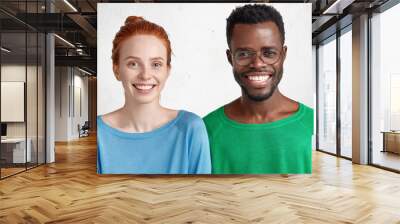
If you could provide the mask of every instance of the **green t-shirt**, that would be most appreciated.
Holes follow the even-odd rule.
[[[209,138],[211,152],[212,168],[212,174],[298,174],[311,173],[312,169],[312,147],[313,123],[313,109],[312,109],[300,103],[298,111],[286,118],[277,121],[260,124],[243,124],[230,119],[225,115],[223,106],[212,112],[204,118]]]

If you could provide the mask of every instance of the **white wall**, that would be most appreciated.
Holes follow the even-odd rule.
[[[68,102],[69,98],[68,94],[69,78],[69,67],[55,67],[55,141],[68,141],[68,127],[67,123],[69,114],[68,113],[69,104]]]
[[[81,76],[83,74],[79,72],[79,71],[75,69],[74,74],[74,83],[75,89],[74,87],[75,93],[74,91],[75,96],[73,96],[75,103],[74,101],[75,106],[74,107],[75,113],[73,113],[72,126],[71,134],[74,138],[78,138],[79,133],[77,128],[78,124],[83,125],[85,121],[88,121],[88,78],[86,75],[85,77]],[[76,90],[80,90],[80,99],[78,98],[79,94]],[[81,106],[81,114],[78,107]],[[79,104],[78,100],[82,101]]]
[[[98,3],[98,52],[97,56],[98,78],[98,110],[98,114],[103,114],[114,110],[122,106],[124,102],[123,90],[121,84],[116,81],[112,72],[111,52],[113,39],[116,33],[124,22],[127,16],[134,15],[141,16],[164,27],[170,37],[173,53],[171,74],[162,94],[161,103],[165,106],[176,109],[185,109],[203,116],[215,109],[231,101],[241,95],[239,86],[234,80],[231,67],[226,59],[225,51],[227,47],[225,31],[226,19],[234,8],[244,4],[194,4],[154,4],[116,4]],[[281,91],[289,97],[304,103],[309,106],[314,107],[313,96],[315,89],[313,78],[311,56],[311,4],[270,4],[280,11],[284,20],[286,32],[286,44],[289,48],[284,66],[284,74],[280,86]]]
[[[75,68],[69,67],[56,67],[55,98],[55,120],[56,126],[55,141],[67,141],[79,138],[78,137],[78,124],[83,125],[88,119],[88,78],[83,76],[81,72]],[[78,91],[73,90],[81,90],[81,103],[77,102],[79,94]],[[82,114],[79,113],[79,108],[76,107],[77,104],[82,106]]]

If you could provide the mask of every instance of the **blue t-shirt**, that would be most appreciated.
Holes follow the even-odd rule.
[[[193,113],[182,110],[180,110],[176,118],[159,128],[150,132],[140,133],[129,133],[118,130],[105,123],[99,115],[97,118],[97,143],[98,148],[97,161],[97,172],[100,174],[207,174],[211,173],[211,164],[209,144],[206,128],[201,118]]]

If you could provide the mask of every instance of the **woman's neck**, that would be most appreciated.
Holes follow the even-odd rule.
[[[158,101],[149,103],[145,104],[131,103],[127,103],[120,109],[121,115],[121,125],[125,128],[122,128],[131,132],[148,132],[160,127],[165,123],[168,118],[166,118],[167,110],[160,105]]]

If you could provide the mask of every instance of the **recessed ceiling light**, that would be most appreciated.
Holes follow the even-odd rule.
[[[68,45],[74,48],[75,48],[75,45],[74,45],[70,42],[60,36],[56,34],[53,35]]]
[[[69,2],[67,1],[69,0],[64,0],[64,1],[73,11],[78,12],[78,10]]]
[[[4,47],[1,47],[1,51],[3,51],[7,53],[10,53],[12,51]]]
[[[336,0],[325,10],[324,11],[322,14],[342,14],[344,9],[354,2],[356,0]]]
[[[84,73],[90,76],[93,75],[87,71],[82,69],[78,67],[77,66],[78,70],[79,70]]]

